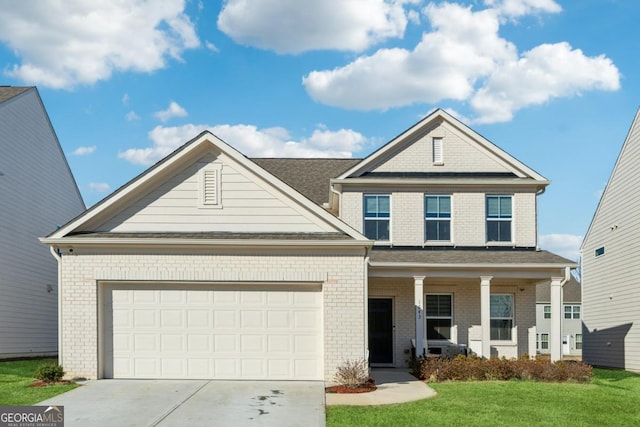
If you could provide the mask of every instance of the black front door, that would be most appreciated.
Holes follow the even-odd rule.
[[[368,304],[369,352],[370,364],[393,364],[393,327],[392,298],[369,298]]]

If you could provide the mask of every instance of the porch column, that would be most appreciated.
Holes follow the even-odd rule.
[[[552,276],[550,286],[551,318],[550,345],[551,361],[554,362],[562,359],[562,320],[563,316],[562,307],[562,286],[564,278],[562,277],[553,277]]]
[[[424,300],[423,283],[426,276],[414,276],[414,295],[415,317],[415,353],[418,358],[424,354],[424,346],[423,341],[425,337],[424,328],[425,330],[424,309]]]
[[[490,321],[490,282],[493,276],[481,276],[481,292],[480,298],[481,312],[482,352],[481,357],[490,358],[491,354],[490,339],[491,334]]]

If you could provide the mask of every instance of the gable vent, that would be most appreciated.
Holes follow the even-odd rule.
[[[214,205],[218,204],[217,179],[217,170],[206,170],[202,173],[204,174],[203,185],[203,204],[208,205]]]
[[[433,138],[433,163],[436,164],[443,164],[443,139],[441,138]]]
[[[200,170],[199,188],[200,198],[200,207],[209,208],[221,208],[221,192],[220,173],[222,168],[221,164],[212,163],[214,164],[208,164]]]

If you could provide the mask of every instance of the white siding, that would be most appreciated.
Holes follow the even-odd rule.
[[[57,264],[48,247],[39,242],[37,238],[45,236],[84,210],[84,205],[36,89],[31,89],[0,104],[0,214],[0,353],[0,357],[25,356],[57,352]]]
[[[213,231],[230,232],[314,232],[333,231],[334,229],[298,205],[292,202],[288,196],[264,182],[223,154],[216,156],[211,154],[199,159],[159,184],[115,216],[95,228],[102,231],[125,232],[209,232]],[[221,166],[220,175],[221,182],[219,198],[219,204],[209,207],[200,203],[201,182],[198,172],[209,164]]]
[[[640,189],[638,185],[640,174],[640,114],[635,119],[599,205],[583,244],[582,255],[583,315],[585,329],[583,349],[583,357],[588,363],[640,371],[640,293],[637,288],[640,271]],[[595,258],[595,250],[604,246],[605,254]]]
[[[425,134],[379,165],[371,170],[375,172],[512,172],[495,159],[495,155],[488,152],[474,141],[469,141],[468,137],[461,134],[444,121],[439,126]],[[433,138],[442,138],[442,152],[443,164],[433,164]]]

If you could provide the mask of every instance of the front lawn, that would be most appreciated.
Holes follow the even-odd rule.
[[[588,384],[550,383],[523,381],[456,382],[429,384],[438,393],[437,397],[411,403],[374,407],[353,407],[335,406],[327,407],[327,426],[427,426],[554,426],[566,425],[587,426],[640,426],[640,376],[620,370],[594,369],[594,380]]]
[[[33,359],[31,360],[7,361],[0,362],[0,406],[15,406],[32,405],[75,388],[76,384],[57,384],[40,387],[29,387],[34,381],[33,375],[39,365],[49,362],[57,363],[56,359]]]

